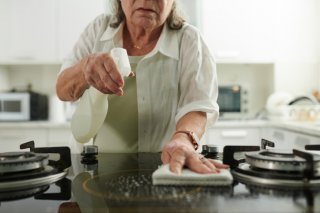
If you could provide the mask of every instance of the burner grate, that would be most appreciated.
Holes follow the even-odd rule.
[[[30,189],[49,185],[62,179],[67,175],[67,170],[71,165],[71,156],[69,147],[45,147],[35,148],[34,141],[21,144],[20,148],[23,149],[30,148],[30,152],[14,152],[0,153],[0,193],[10,192]],[[59,160],[50,160],[50,153],[59,155]]]
[[[256,146],[224,146],[223,162],[230,165],[232,174],[234,175],[235,179],[246,184],[252,184],[263,185],[268,187],[272,186],[279,187],[296,187],[300,188],[307,187],[320,187],[320,155],[315,154],[300,150],[295,149],[284,152],[283,150],[265,149],[267,146],[274,147],[274,143],[263,139],[261,146],[262,150],[260,151],[260,147]],[[239,152],[244,152],[244,158],[239,159],[235,159],[235,154]],[[320,150],[320,146],[310,145],[305,147],[307,149]]]

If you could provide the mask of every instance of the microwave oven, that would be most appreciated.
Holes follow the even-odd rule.
[[[219,86],[218,98],[217,102],[219,106],[220,112],[220,116],[223,118],[235,118],[242,115],[247,112],[247,108],[246,105],[248,101],[247,100],[246,92],[244,90],[240,85],[222,85],[224,86]]]
[[[33,92],[6,92],[4,93],[0,93],[0,121],[21,121],[42,120],[48,120],[48,96]]]

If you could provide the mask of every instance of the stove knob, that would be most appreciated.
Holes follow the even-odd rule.
[[[207,158],[216,159],[220,158],[218,156],[219,153],[218,150],[218,146],[214,145],[204,145],[202,146],[202,150],[201,154],[205,156]]]
[[[80,154],[83,156],[81,160],[81,162],[82,164],[93,165],[98,163],[96,156],[98,153],[98,147],[94,145],[88,145],[83,147],[83,152]]]
[[[98,153],[98,146],[92,145],[86,145],[88,146],[84,146],[83,149],[82,155],[84,156],[88,156],[97,155]]]

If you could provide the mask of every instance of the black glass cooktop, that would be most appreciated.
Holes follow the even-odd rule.
[[[224,187],[193,187],[153,186],[151,177],[152,173],[161,163],[159,154],[142,153],[138,154],[99,154],[96,161],[82,163],[82,155],[72,155],[72,165],[66,178],[49,186],[26,191],[12,192],[12,196],[0,197],[0,213],[8,212],[12,213],[17,212],[43,213],[82,212],[161,212],[188,212],[243,213],[247,212],[262,213],[282,212],[287,213],[309,212],[311,213],[320,212],[320,191],[314,190],[310,188],[295,190],[289,188],[271,189],[261,186],[251,186],[235,182],[232,186]]]

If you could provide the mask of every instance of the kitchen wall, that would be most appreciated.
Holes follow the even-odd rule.
[[[219,85],[227,85],[238,84],[242,86],[245,91],[245,98],[247,101],[246,106],[248,113],[244,114],[245,118],[255,118],[256,114],[264,109],[268,97],[274,90],[274,85],[273,81],[274,77],[274,64],[217,64],[217,72]]]
[[[9,82],[10,82],[9,80],[7,68],[6,70],[5,67],[1,67],[0,65],[0,91],[3,91],[8,89],[9,87]]]
[[[319,0],[264,0],[260,1],[250,0],[244,0],[240,1],[234,0],[202,0],[203,7],[202,28],[204,36],[217,60],[218,64],[218,71],[220,75],[219,82],[235,82],[239,80],[234,80],[234,74],[229,71],[231,64],[234,70],[238,70],[240,74],[245,76],[241,83],[249,86],[253,91],[261,85],[259,80],[262,79],[270,80],[269,84],[265,81],[263,85],[268,85],[262,93],[264,97],[252,99],[257,101],[257,105],[251,108],[258,109],[260,104],[267,101],[268,95],[274,92],[283,91],[291,93],[296,96],[304,94],[310,94],[315,90],[319,89],[320,85],[320,6]],[[249,74],[250,72],[242,67],[249,65],[252,70],[260,70],[260,64],[273,64],[272,68],[268,69],[264,72],[259,72],[259,76]],[[248,76],[256,76],[252,79]]]
[[[319,86],[319,63],[320,61],[318,43],[319,45],[319,13],[317,5],[319,4],[317,0],[307,0],[303,1],[299,0],[282,0],[275,2],[274,16],[280,21],[274,21],[275,55],[275,68],[276,72],[275,83],[275,90],[286,91],[296,94],[307,93],[309,94]]]
[[[226,84],[240,83],[248,89],[250,114],[254,114],[262,108],[270,94],[276,91],[287,91],[296,94],[309,93],[320,87],[320,0],[263,0],[259,1],[253,0],[180,0],[185,11],[189,17],[189,22],[200,28],[211,49],[217,60],[219,84]],[[61,56],[66,54],[73,44],[82,28],[99,12],[100,2],[91,7],[83,6],[89,4],[85,0],[77,1],[77,6],[73,6],[76,0],[62,0],[58,1],[46,0],[61,9],[55,20],[57,31],[55,41],[59,50],[54,50],[58,57],[52,60],[31,62],[19,61],[0,61],[0,91],[16,87],[22,87],[31,82],[34,89],[52,96],[55,92],[55,79],[60,68]],[[12,22],[7,19],[20,14],[9,14],[11,10],[6,10],[9,3],[18,1],[0,0],[0,31],[1,35],[0,46],[0,58],[6,58],[8,52],[3,50],[9,49],[10,33],[10,26]],[[37,41],[28,40],[23,42],[28,42],[37,45]],[[102,8],[106,9],[107,1],[104,1]],[[24,39],[21,32],[19,39]]]
[[[49,95],[55,94],[55,84],[58,73],[60,69],[60,65],[57,64],[53,65],[46,64],[42,65],[12,65],[7,68],[7,78],[10,83],[9,89],[24,89],[30,84],[33,90],[39,92]]]

